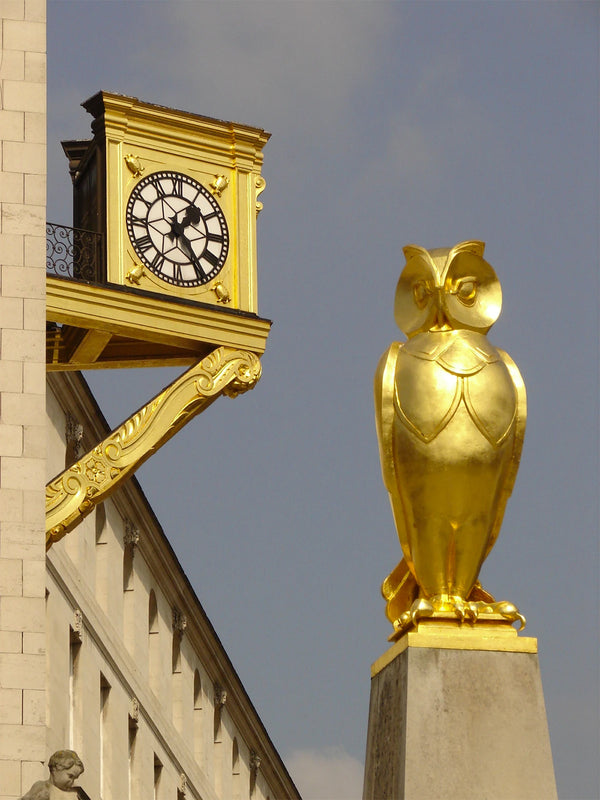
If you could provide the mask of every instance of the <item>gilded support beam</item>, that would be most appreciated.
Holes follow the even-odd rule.
[[[77,363],[96,362],[106,346],[110,341],[113,335],[109,332],[96,330],[86,330],[81,341],[76,348],[71,359]]]
[[[254,353],[224,347],[219,347],[191,368],[111,433],[100,443],[69,468],[49,482],[46,488],[46,544],[48,549],[74,528],[98,504],[102,502],[143,463],[190,420],[222,395],[235,396],[254,387],[261,375],[261,363]]]

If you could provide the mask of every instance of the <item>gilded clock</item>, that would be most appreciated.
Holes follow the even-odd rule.
[[[202,286],[216,277],[225,264],[229,246],[229,235],[226,219],[215,197],[195,179],[183,173],[172,171],[159,171],[147,175],[138,182],[130,194],[126,209],[126,224],[131,244],[144,266],[160,279],[172,285],[185,288]]]

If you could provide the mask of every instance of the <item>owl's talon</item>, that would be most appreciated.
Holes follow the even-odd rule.
[[[394,620],[393,624],[395,632],[398,633],[403,631],[407,629],[412,623],[411,613],[409,609],[403,613],[400,617]]]
[[[520,623],[519,631],[524,629],[526,622],[525,618],[514,604],[508,601],[501,601],[494,604],[496,613],[500,614],[506,619],[510,621],[511,623],[517,621]]]
[[[410,612],[410,618],[413,624],[417,624],[420,618],[424,617],[428,617],[433,614],[435,609],[433,604],[427,598],[418,598],[411,607]]]
[[[458,619],[462,623],[466,619],[472,620],[476,618],[470,603],[466,601],[460,596],[436,595],[431,600],[434,611],[438,612],[452,612]]]
[[[515,605],[507,601],[490,602],[482,601],[470,601],[457,596],[439,595],[431,598],[421,597],[416,599],[408,610],[404,612],[393,622],[394,632],[389,638],[390,641],[396,641],[413,627],[417,627],[420,619],[435,617],[439,614],[447,619],[448,612],[453,613],[461,626],[466,621],[474,626],[479,622],[486,622],[486,617],[499,615],[510,623],[519,622],[518,632],[524,629],[526,620]]]
[[[475,619],[479,618],[480,614],[498,614],[511,623],[518,621],[520,625],[518,631],[524,630],[526,624],[526,620],[525,616],[521,614],[516,606],[512,603],[508,601],[501,601],[489,603],[481,601],[470,603],[475,613]]]
[[[454,612],[462,624],[465,619],[467,615],[467,607],[465,603],[460,599],[456,598],[452,603]]]

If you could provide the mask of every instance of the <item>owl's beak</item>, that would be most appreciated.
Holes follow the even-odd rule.
[[[452,329],[452,328],[446,316],[444,297],[444,286],[440,287],[436,287],[434,296],[435,308],[435,314],[432,326],[429,329],[433,331],[447,331]]]

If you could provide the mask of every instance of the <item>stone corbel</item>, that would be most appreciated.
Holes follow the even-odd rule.
[[[252,750],[251,749],[249,762],[250,770],[250,793],[252,797],[256,786],[257,779],[261,764],[261,758],[256,751]]]
[[[130,697],[129,711],[129,715],[130,723],[135,727],[137,727],[139,723],[139,703],[138,699],[134,696]]]
[[[82,443],[84,435],[84,430],[83,426],[71,413],[67,413],[65,427],[66,451],[65,457],[66,465],[70,465],[78,458],[82,455],[83,451]]]
[[[172,627],[174,634],[176,634],[181,638],[186,630],[187,624],[187,619],[185,613],[181,612],[177,607],[173,607],[172,612]]]
[[[123,542],[126,547],[131,546],[133,550],[139,544],[140,536],[139,530],[130,519],[125,519],[125,527],[123,537]]]
[[[221,708],[226,705],[227,699],[227,693],[219,683],[214,683],[214,702],[215,708]]]
[[[83,634],[84,628],[83,615],[80,609],[74,609],[72,620],[70,627],[70,634],[71,642],[81,643],[83,640]]]
[[[181,773],[179,779],[179,783],[178,790],[181,795],[185,796],[187,793],[187,778],[185,773]]]
[[[250,756],[250,768],[252,772],[256,773],[260,769],[261,763],[261,759],[259,755],[255,751],[251,751]]]

